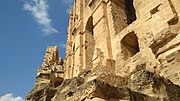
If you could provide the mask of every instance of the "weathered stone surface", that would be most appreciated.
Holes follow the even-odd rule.
[[[113,69],[115,69],[116,74],[123,76],[131,74],[135,69],[141,65],[145,65],[144,67],[152,72],[160,69],[161,65],[162,65],[160,61],[159,56],[164,57],[165,53],[169,51],[174,49],[179,46],[179,38],[180,28],[179,17],[180,13],[178,12],[180,8],[177,4],[180,1],[176,0],[145,0],[147,1],[139,0],[120,0],[122,1],[114,0],[85,0],[85,2],[81,1],[77,1],[73,7],[71,11],[69,24],[68,31],[67,46],[65,62],[65,78],[71,78],[76,76],[84,69],[91,69],[99,65],[106,65],[106,60],[110,59],[115,61]],[[158,68],[155,70],[156,66]]]
[[[31,92],[30,92],[26,98],[26,101],[51,101],[51,98],[54,97],[55,94],[57,90],[54,88],[52,88],[50,84],[39,84],[35,85],[35,86]]]
[[[47,97],[45,98],[46,93],[41,93],[46,91],[49,92],[54,92],[49,95],[50,97],[51,95],[51,100],[54,101],[125,101],[123,100],[130,101],[179,101],[180,97],[180,87],[176,85],[175,85],[170,81],[160,76],[145,70],[141,70],[132,74],[131,76],[127,77],[120,77],[108,72],[103,72],[99,73],[99,72],[95,70],[96,71],[85,71],[78,76],[73,78],[64,80],[62,84],[56,88],[53,88],[49,85],[43,86],[45,85],[36,85],[34,89],[27,97],[27,101],[36,101],[36,99],[40,99],[37,101],[41,101],[42,99],[47,99]],[[48,97],[49,100],[42,100],[44,101],[51,101]],[[96,78],[92,77],[92,75],[96,76]],[[88,80],[87,79],[87,78],[92,78]],[[102,68],[104,67],[100,67],[98,68]]]
[[[173,84],[170,80],[166,79],[165,78],[153,73],[149,72],[145,70],[140,70],[142,71],[139,71],[131,75],[129,80],[128,82],[128,86],[131,90],[142,93],[143,94],[155,97],[157,97],[165,99],[169,101],[179,101],[180,95],[180,87],[177,85]]]
[[[49,46],[46,50],[46,55],[45,53],[43,64],[42,62],[42,67],[49,67],[55,64],[58,64],[58,47],[56,46]]]
[[[180,0],[75,0],[70,15],[67,37],[66,54],[64,60],[58,57],[58,48],[55,46],[51,46],[47,48],[43,63],[38,69],[35,87],[31,93],[27,96],[27,100],[40,100],[65,101],[180,101],[180,67],[179,69],[180,61],[180,20],[179,22],[180,14]],[[53,88],[53,94],[46,98],[43,91],[51,91]],[[42,85],[49,84],[46,88]],[[37,88],[42,86],[42,89]]]
[[[56,46],[49,46],[46,51],[46,53],[44,57],[44,60],[42,66],[39,67],[37,72],[36,79],[36,84],[39,84],[50,83],[55,87],[60,85],[64,79],[64,68],[63,63],[64,63],[62,59],[63,58],[58,58],[58,47]]]

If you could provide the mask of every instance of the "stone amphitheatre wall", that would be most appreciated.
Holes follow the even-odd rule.
[[[157,72],[164,76],[176,81],[179,79],[179,69],[177,66],[179,62],[174,63],[174,61],[179,61],[178,55],[180,50],[179,45],[180,41],[179,28],[180,5],[179,7],[178,5],[180,1],[176,0],[84,0],[76,0],[70,14],[70,18],[68,30],[67,48],[65,62],[65,78],[71,78],[76,76],[84,69],[92,69],[97,66],[102,65],[107,65],[108,62],[113,62],[110,67],[116,74],[124,76],[130,74],[136,70],[141,68],[145,68],[153,72]],[[170,68],[176,68],[174,71]]]

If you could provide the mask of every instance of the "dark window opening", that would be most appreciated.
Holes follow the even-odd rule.
[[[134,32],[132,32],[128,34],[121,40],[121,45],[123,54],[124,56],[124,60],[126,60],[131,57],[132,57],[137,53],[140,51],[139,48],[138,39]]]
[[[94,35],[93,27],[94,29],[93,24],[93,17],[91,16],[88,20],[86,24],[85,35],[85,44],[86,42],[85,50],[85,54],[86,68],[92,68],[93,65],[92,58],[93,60],[94,50],[95,43],[94,38],[93,34]]]
[[[75,44],[74,42],[73,48],[73,52],[75,52]]]
[[[132,22],[136,20],[136,16],[135,9],[133,4],[133,0],[126,0],[124,1],[125,7],[125,12],[127,16],[127,23],[128,25],[132,23]]]
[[[90,17],[87,23],[86,27],[86,31],[91,33],[93,36],[93,19],[94,18]]]

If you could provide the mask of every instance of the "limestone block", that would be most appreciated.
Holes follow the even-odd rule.
[[[64,62],[62,58],[59,58],[58,60],[58,64],[61,65],[63,65]]]
[[[49,46],[46,51],[42,65],[38,68],[35,87],[31,93],[27,96],[27,101],[51,101],[110,101],[175,101],[179,101],[180,97],[180,87],[176,85],[180,85],[180,23],[179,19],[180,15],[180,0],[83,0],[75,0],[70,15],[67,37],[66,53],[65,60],[58,57],[58,50],[57,46]]]
[[[158,58],[161,63],[161,64],[156,70],[159,74],[160,72],[160,75],[165,77],[172,81],[175,84],[180,85],[180,81],[179,83],[180,77],[180,71],[179,67],[180,63],[180,47],[175,47],[177,48],[174,48],[160,55]]]
[[[50,66],[56,64],[57,64],[58,60],[58,47],[56,46],[49,46],[46,51],[46,53],[44,57],[44,60],[42,65],[43,67]]]
[[[142,70],[140,71],[139,71],[131,75],[131,77],[128,82],[130,89],[134,90],[134,91],[143,93],[143,94],[156,97],[159,96],[161,98],[166,99],[166,98],[170,100],[174,99],[179,100],[175,98],[178,97],[180,97],[179,86],[175,85],[170,81],[164,78],[159,76],[160,75],[153,74],[153,73]],[[170,94],[175,93],[177,93],[174,95],[178,95],[174,98],[173,97],[175,96]],[[175,87],[174,89],[172,88]]]
[[[102,7],[104,7],[102,3],[99,8],[98,6],[98,9],[94,12],[93,16],[94,20],[93,18],[93,24],[96,25],[97,25],[97,24],[104,16],[104,8]]]

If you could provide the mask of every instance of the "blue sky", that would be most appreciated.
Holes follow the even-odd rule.
[[[72,0],[1,0],[0,3],[0,70],[0,101],[5,101],[2,97],[10,97],[15,99],[19,96],[24,98],[31,89],[33,88],[35,80],[36,70],[42,63],[45,52],[47,46],[53,45],[57,45],[59,48],[59,56],[64,58],[67,28],[69,17],[68,11],[72,4]],[[21,101],[20,99],[16,101]],[[14,101],[16,100],[11,100]]]

